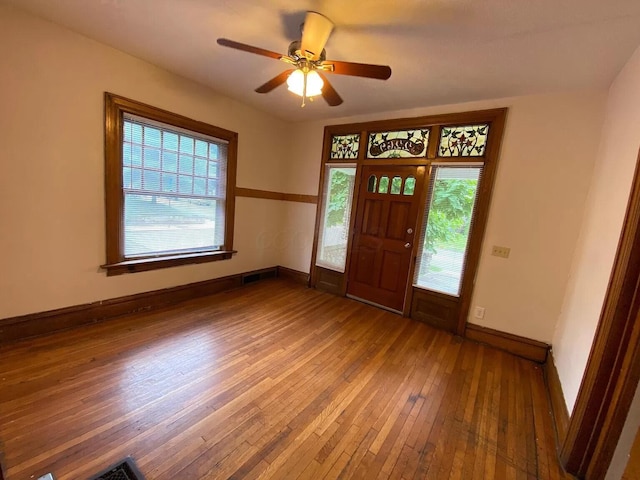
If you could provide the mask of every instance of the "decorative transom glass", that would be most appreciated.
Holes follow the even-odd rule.
[[[441,131],[439,148],[438,152],[440,157],[469,157],[484,156],[489,128],[489,124],[482,124],[476,125],[452,127],[442,127]]]
[[[358,132],[357,134],[337,135],[332,135],[332,140],[330,156],[331,159],[358,159],[360,135]]]
[[[369,135],[368,141],[367,158],[408,158],[425,157],[429,138],[429,129],[413,129],[407,130],[371,133]]]

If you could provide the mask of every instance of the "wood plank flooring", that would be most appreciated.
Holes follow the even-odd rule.
[[[461,339],[418,322],[353,301],[274,279],[153,312],[141,313],[0,348],[0,457],[6,480],[32,479],[51,470],[58,479],[84,479],[131,454],[147,479],[435,479],[565,479],[556,459],[552,422],[540,365]]]

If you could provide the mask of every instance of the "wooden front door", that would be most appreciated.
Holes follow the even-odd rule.
[[[424,183],[425,166],[392,166],[364,165],[362,173],[349,271],[347,291],[348,295],[398,311],[402,311],[407,287],[410,283],[408,277],[415,244],[418,238],[416,227],[422,188]]]

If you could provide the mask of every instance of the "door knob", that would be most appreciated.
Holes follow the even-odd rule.
[[[407,231],[408,234],[412,234],[413,233],[413,229],[412,228],[408,228]]]
[[[405,243],[404,247],[408,249],[409,248],[411,247],[411,243],[407,242],[408,243]]]

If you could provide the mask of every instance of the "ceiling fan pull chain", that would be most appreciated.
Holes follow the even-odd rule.
[[[308,72],[305,70],[303,70],[304,77],[303,88],[302,103],[301,108],[305,107],[305,101],[307,94],[307,78]]]

